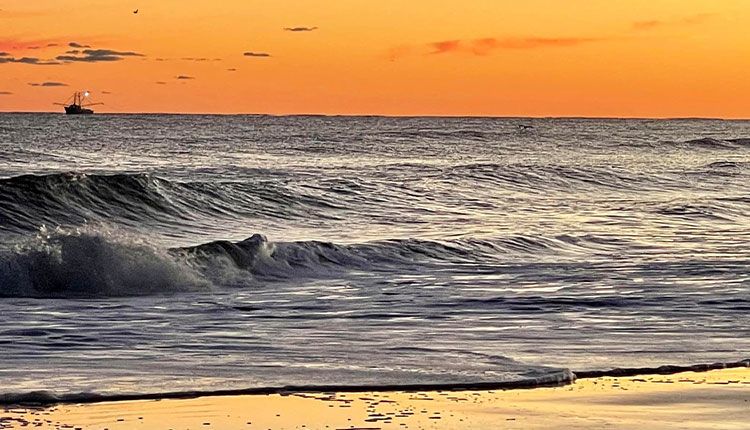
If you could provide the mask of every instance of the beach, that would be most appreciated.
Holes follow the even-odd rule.
[[[750,368],[736,368],[701,372],[686,372],[670,375],[643,375],[628,377],[582,378],[567,386],[514,390],[332,393],[296,393],[265,395],[202,397],[191,399],[111,402],[56,406],[48,408],[6,407],[0,418],[0,428],[79,429],[109,430],[150,429],[158,430],[219,429],[433,429],[597,429],[601,428],[634,429],[656,428],[663,429],[745,429],[750,421]]]

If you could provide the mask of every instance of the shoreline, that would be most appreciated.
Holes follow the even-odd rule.
[[[385,430],[398,429],[447,430],[459,428],[486,429],[502,428],[525,429],[555,429],[562,428],[599,429],[604,427],[622,429],[660,428],[665,429],[745,428],[750,419],[750,367],[737,367],[699,372],[682,372],[669,375],[652,374],[635,377],[608,377],[582,378],[570,385],[526,390],[497,390],[427,391],[295,393],[113,402],[59,405],[52,407],[6,407],[0,414],[0,429],[38,428],[44,430],[52,429],[129,430],[148,428],[158,430],[232,429],[261,430],[269,429],[290,430]]]
[[[690,365],[665,365],[657,367],[629,368],[618,368],[607,370],[579,371],[571,371],[567,369],[560,369],[560,374],[554,374],[533,380],[519,380],[492,382],[443,384],[364,385],[333,385],[265,387],[204,391],[199,390],[158,393],[114,394],[79,393],[60,395],[45,391],[0,394],[0,407],[19,406],[44,407],[71,404],[87,404],[139,401],[181,400],[211,397],[223,397],[304,394],[376,392],[381,393],[427,391],[450,391],[531,390],[539,388],[561,387],[568,386],[579,380],[603,378],[615,378],[659,375],[666,376],[689,372],[694,373],[703,373],[717,370],[750,368],[750,358],[734,362]]]

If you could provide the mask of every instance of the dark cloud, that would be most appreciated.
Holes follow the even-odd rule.
[[[58,65],[61,63],[51,60],[43,60],[38,58],[32,57],[27,57],[17,58],[5,56],[0,56],[0,64],[12,63],[16,63],[32,65]]]
[[[6,52],[0,52],[0,57],[6,57],[11,55],[10,53]]]
[[[89,45],[85,45],[74,42],[71,42],[67,45],[73,48],[91,48],[91,46]]]
[[[7,91],[0,91],[0,95],[11,95],[14,93]]]
[[[79,50],[70,50],[65,52],[67,54],[71,54],[76,55],[80,54],[81,51]]]
[[[40,58],[28,57],[23,57],[19,59],[15,59],[15,62],[19,63],[30,64],[43,64],[47,61],[43,60],[38,59]]]
[[[62,55],[55,58],[58,60],[68,62],[108,62],[119,61],[123,59],[123,57],[143,57],[145,55],[129,51],[118,51],[106,49],[84,49],[80,54],[75,56],[71,55]],[[76,50],[66,52],[73,54],[79,54]]]
[[[180,75],[175,78],[175,79],[182,80],[190,80],[195,79],[195,78],[191,76],[181,75]]]
[[[107,91],[103,91],[100,93],[105,94],[112,94],[111,92]]]
[[[296,32],[309,32],[314,31],[318,29],[318,27],[306,27],[302,26],[304,27],[285,27],[284,29],[285,31]]]
[[[28,85],[36,87],[59,87],[68,86],[68,85],[64,83],[51,81],[46,81],[48,82],[36,83],[29,83]]]
[[[55,47],[59,45],[56,43],[48,43],[47,46],[50,47]]]
[[[161,81],[157,81],[156,84],[161,85],[165,85],[168,83]]]
[[[142,57],[145,55],[137,53],[128,51],[127,52],[119,51],[104,49],[98,49],[94,50],[90,49],[83,50],[83,54],[91,56],[133,56]]]
[[[249,57],[271,57],[271,55],[267,53],[263,52],[246,52],[242,55]]]
[[[64,55],[56,57],[57,60],[65,62],[108,62],[119,61],[123,58],[115,56],[101,56],[95,57],[87,56],[79,57],[77,56]]]
[[[227,71],[234,72],[238,69],[235,68],[231,68],[227,69]]]

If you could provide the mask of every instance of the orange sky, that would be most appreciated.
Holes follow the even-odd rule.
[[[0,0],[0,93],[0,111],[54,111],[53,101],[64,101],[74,90],[90,90],[94,101],[104,102],[98,112],[311,113],[336,114],[543,116],[750,117],[750,31],[750,1],[742,0],[288,0],[282,2],[247,0]],[[287,31],[293,27],[318,27],[311,31]],[[71,41],[91,48],[69,47]],[[245,51],[270,56],[244,56]],[[67,86],[46,86],[57,82]]]

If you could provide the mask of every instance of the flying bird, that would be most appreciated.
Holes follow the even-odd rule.
[[[133,11],[134,14],[138,14],[139,10],[140,9],[135,9],[137,10]]]

